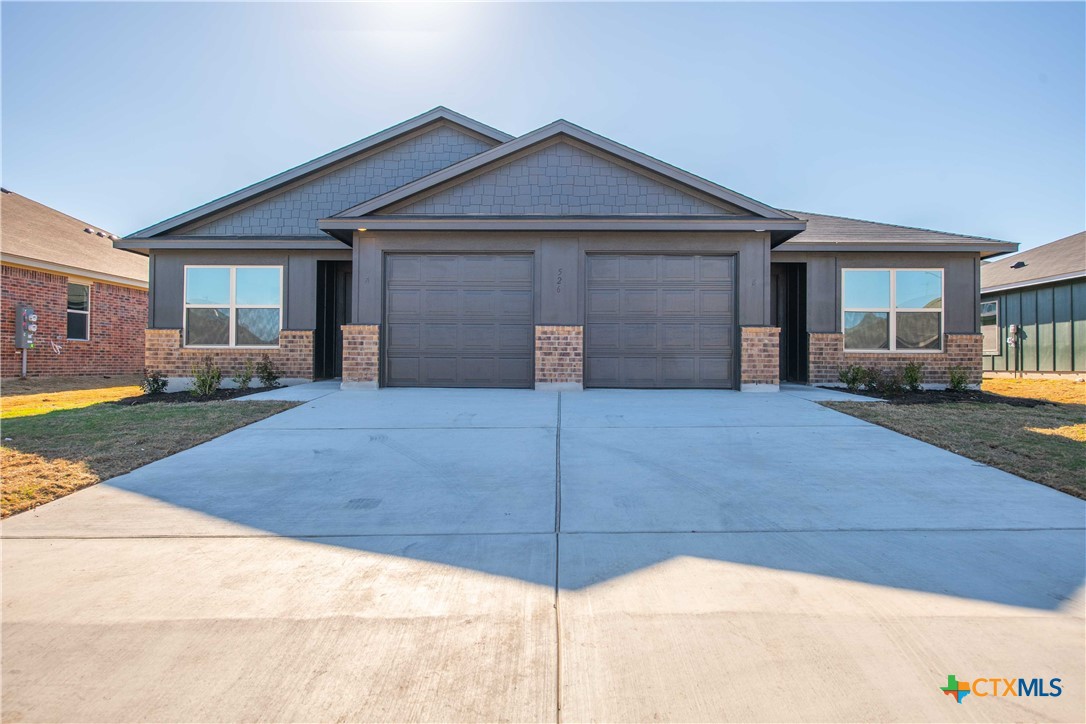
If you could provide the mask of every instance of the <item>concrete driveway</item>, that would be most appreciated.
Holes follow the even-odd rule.
[[[288,391],[309,403],[5,522],[3,529],[3,717],[5,721],[414,721],[1020,720],[1081,721],[1084,709],[1086,510],[1084,502],[819,406],[807,398],[834,394],[793,389],[777,395],[717,392],[402,390],[343,392],[319,385]],[[965,682],[980,678],[1061,678],[1060,698],[969,696],[960,705],[940,691],[950,674]]]

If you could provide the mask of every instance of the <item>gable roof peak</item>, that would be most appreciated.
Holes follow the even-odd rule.
[[[415,195],[425,193],[441,185],[489,165],[498,165],[505,159],[519,152],[545,142],[559,135],[565,135],[597,150],[618,158],[651,173],[747,211],[753,215],[771,219],[796,220],[791,215],[727,188],[586,129],[565,119],[560,118],[482,153],[337,213],[333,219],[352,218],[367,215]]]
[[[166,233],[228,208],[240,205],[266,193],[320,171],[324,168],[379,146],[434,123],[445,121],[459,126],[488,139],[497,146],[512,140],[513,136],[443,106],[437,106],[429,110],[378,132],[280,173],[133,233],[126,238],[147,238]]]

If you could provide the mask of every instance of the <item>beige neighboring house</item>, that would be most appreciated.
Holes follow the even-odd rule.
[[[27,352],[27,376],[120,374],[142,372],[147,314],[148,257],[112,247],[118,236],[3,188],[0,194],[0,265],[2,269],[2,300],[0,324],[0,376],[11,377],[20,374],[22,352],[15,347],[16,307],[21,304],[31,306],[39,317],[34,347]]]

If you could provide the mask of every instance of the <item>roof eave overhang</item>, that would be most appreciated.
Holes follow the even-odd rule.
[[[152,251],[182,249],[264,250],[296,250],[313,251],[350,249],[350,239],[342,240],[335,238],[253,238],[239,237],[217,238],[169,237],[157,237],[152,239],[134,239],[126,238],[114,242],[114,248],[136,251],[146,254]]]
[[[780,253],[793,252],[898,252],[913,253],[936,252],[960,252],[979,253],[982,258],[1009,253],[1017,248],[1017,244],[1008,242],[993,242],[961,240],[942,242],[814,242],[792,241],[786,249],[780,249]]]
[[[409,231],[713,231],[740,231],[769,232],[777,244],[805,230],[805,222],[797,220],[775,220],[758,218],[698,217],[490,217],[413,217],[369,216],[355,219],[332,218],[320,220],[319,225],[322,230],[342,240],[352,237],[355,231],[386,230]]]
[[[1086,270],[1080,270],[1074,272],[1035,279],[1033,279],[986,287],[982,285],[981,293],[986,294],[1045,285],[1082,278],[1086,278]]]
[[[142,279],[81,268],[63,264],[34,259],[3,253],[0,257],[0,262],[10,265],[88,279],[146,290],[149,284],[147,279]]]

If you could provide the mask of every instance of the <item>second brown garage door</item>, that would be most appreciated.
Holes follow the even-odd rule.
[[[533,262],[530,254],[391,254],[386,257],[385,332],[385,385],[396,386],[463,387],[532,387],[533,380],[534,323],[533,318]]]
[[[730,256],[666,255],[589,255],[586,260],[585,386],[629,388],[734,388],[735,318],[734,258]]]

